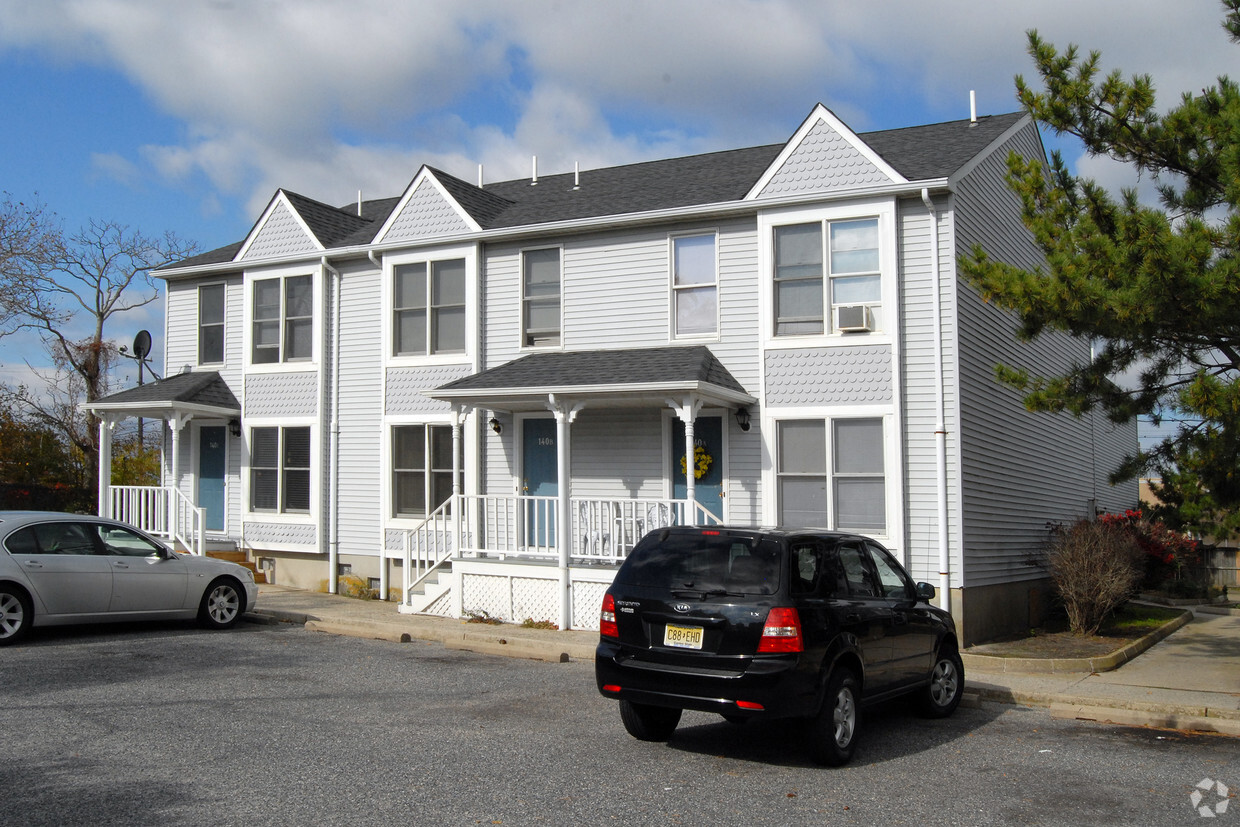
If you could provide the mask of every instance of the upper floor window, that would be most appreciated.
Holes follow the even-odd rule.
[[[276,363],[311,359],[313,355],[313,283],[311,275],[263,279],[253,282],[253,323],[252,362],[256,364]]]
[[[522,345],[527,347],[554,346],[561,344],[561,279],[560,250],[556,248],[523,251],[522,258],[523,290],[522,323]]]
[[[879,330],[882,326],[878,218],[830,221],[778,226],[774,228],[775,335],[818,335],[826,332],[843,333]]]
[[[199,337],[198,358],[199,364],[222,363],[224,359],[225,286],[221,284],[199,286],[198,295],[199,321]]]
[[[714,234],[672,238],[672,279],[674,314],[674,335],[678,337],[714,334],[717,330],[718,303],[717,292],[716,241]]]
[[[876,419],[786,420],[778,423],[776,469],[779,524],[792,526],[813,526],[881,533],[886,530],[886,484],[884,458],[883,421]]]
[[[307,427],[259,427],[251,430],[250,491],[250,502],[252,511],[305,512],[310,511],[310,479],[311,429]]]
[[[394,338],[393,355],[423,355],[464,352],[466,336],[466,263],[463,258],[443,261],[421,262],[397,265],[394,269],[393,322]]]

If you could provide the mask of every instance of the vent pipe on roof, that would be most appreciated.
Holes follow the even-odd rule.
[[[358,217],[362,217],[362,206],[363,202],[362,197],[362,190],[358,189],[357,208],[357,213]]]
[[[537,157],[535,154],[532,158],[532,175],[531,186],[536,186],[538,182],[537,165]]]
[[[478,166],[478,173],[477,175],[478,187],[481,188],[484,186],[484,165],[480,163]]]
[[[573,190],[580,190],[579,171],[579,162],[574,162],[574,183]]]
[[[970,90],[970,118],[971,126],[976,126],[977,122],[976,95],[975,90]]]

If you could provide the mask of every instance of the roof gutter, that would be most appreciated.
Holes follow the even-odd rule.
[[[394,250],[477,242],[494,242],[548,235],[559,235],[700,218],[724,217],[825,202],[906,196],[917,197],[924,191],[932,192],[951,191],[952,183],[947,177],[899,183],[843,189],[829,193],[813,193],[680,207],[609,216],[592,217],[457,233],[430,238],[336,248],[331,250],[332,258],[369,257],[374,262],[374,255]],[[295,255],[243,261],[231,261],[185,268],[171,267],[153,271],[151,275],[163,279],[233,272],[239,269],[314,262],[323,258],[323,251],[313,250]]]

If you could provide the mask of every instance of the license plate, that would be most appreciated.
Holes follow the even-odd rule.
[[[704,632],[702,627],[686,627],[669,624],[665,627],[664,646],[701,650]]]

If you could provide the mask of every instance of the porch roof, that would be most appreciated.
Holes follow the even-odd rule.
[[[705,346],[533,353],[488,370],[446,384],[427,393],[428,397],[463,405],[503,411],[545,410],[550,395],[581,403],[602,402],[612,406],[641,407],[682,402],[686,394],[711,406],[734,408],[751,405],[757,402]]]
[[[217,371],[183,373],[125,390],[80,406],[101,416],[110,414],[125,417],[140,417],[156,419],[172,419],[179,416],[194,415],[229,418],[240,416],[240,405],[231,390]]]

